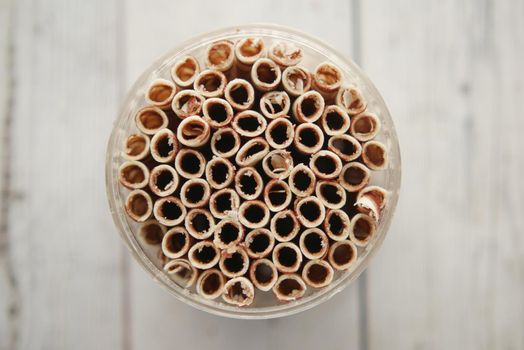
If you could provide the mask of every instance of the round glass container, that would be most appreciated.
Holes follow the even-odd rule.
[[[147,272],[161,285],[177,298],[198,309],[222,316],[247,319],[263,319],[290,315],[316,306],[327,300],[347,286],[361,274],[382,243],[389,228],[398,199],[401,176],[401,162],[397,136],[389,111],[376,88],[356,64],[320,40],[293,29],[271,24],[253,24],[226,28],[207,33],[191,39],[172,50],[152,64],[138,79],[127,95],[115,124],[108,144],[106,164],[106,185],[110,209],[119,233],[134,257]],[[213,300],[207,300],[196,294],[194,287],[187,289],[178,285],[176,281],[163,271],[157,248],[153,248],[142,242],[137,236],[139,225],[127,216],[124,207],[126,196],[129,191],[119,184],[118,177],[118,169],[123,160],[121,153],[127,136],[138,131],[134,122],[134,116],[137,110],[147,105],[143,95],[152,80],[159,78],[170,79],[170,69],[177,58],[186,55],[192,55],[202,63],[206,47],[211,43],[218,40],[238,40],[247,36],[254,36],[262,38],[268,47],[276,40],[289,41],[302,48],[304,57],[300,64],[312,71],[319,62],[330,61],[343,70],[345,82],[351,81],[359,87],[368,103],[367,110],[377,114],[382,124],[381,130],[375,139],[385,144],[389,153],[389,163],[385,170],[372,172],[370,185],[378,185],[389,191],[388,201],[382,212],[374,239],[364,248],[358,248],[358,259],[349,270],[335,273],[335,278],[329,286],[319,289],[308,288],[307,292],[302,298],[292,302],[280,303],[271,292],[256,291],[255,303],[247,307],[239,307],[227,304],[220,298]]]

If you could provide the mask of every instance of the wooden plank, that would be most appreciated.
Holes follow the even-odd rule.
[[[12,5],[11,1],[0,1],[0,75],[2,78],[0,81],[0,349],[8,349],[12,336],[11,332],[12,330],[9,320],[10,309],[13,302],[14,287],[12,284],[12,272],[9,254],[9,244],[7,234],[6,216],[7,210],[7,197],[6,188],[8,173],[7,175],[8,151],[8,140],[11,116],[11,107],[10,100],[12,83],[10,70],[11,60],[11,30],[12,24],[10,20]]]
[[[177,301],[150,281],[149,277],[131,261],[131,345],[136,348],[153,347],[166,348],[175,344],[179,347],[243,348],[258,349],[293,347],[299,346],[304,349],[317,349],[325,346],[351,348],[357,348],[360,340],[358,292],[357,283],[350,287],[325,304],[302,314],[279,320],[254,321],[250,322],[220,318],[197,311]],[[226,26],[252,22],[271,22],[289,25],[319,37],[348,54],[352,46],[350,31],[350,4],[346,0],[323,3],[319,1],[287,1],[283,2],[269,1],[250,2],[228,1],[201,1],[198,6],[188,3],[157,1],[146,3],[133,0],[127,2],[126,17],[126,48],[127,86],[131,84],[134,80],[154,59],[179,43],[200,33]]]
[[[524,166],[520,143],[524,122],[521,116],[521,101],[524,88],[524,45],[523,2],[434,1],[426,2],[406,0],[392,2],[374,0],[362,2],[363,66],[382,92],[395,119],[399,134],[403,159],[403,186],[398,210],[389,236],[369,271],[369,349],[522,349],[524,345],[524,236],[524,186],[521,179]]]
[[[16,313],[13,319],[16,335],[9,349],[90,349],[94,347],[116,349],[122,347],[122,283],[120,273],[120,253],[123,248],[114,230],[106,200],[104,178],[104,163],[106,143],[120,100],[117,50],[118,40],[115,19],[119,14],[114,3],[103,1],[75,2],[55,0],[43,2],[17,1],[13,19],[15,40],[14,55],[14,73],[15,81],[11,148],[12,152],[8,230],[15,281],[19,292]]]

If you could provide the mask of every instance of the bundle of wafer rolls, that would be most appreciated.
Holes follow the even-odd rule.
[[[252,305],[262,293],[273,293],[278,301],[289,302],[303,297],[307,291],[327,287],[345,270],[353,268],[360,252],[373,241],[383,211],[388,201],[388,191],[372,184],[373,173],[388,167],[388,147],[375,139],[381,128],[380,119],[369,109],[363,92],[334,63],[322,62],[312,69],[302,66],[303,50],[292,43],[281,41],[268,42],[256,37],[246,37],[236,42],[220,41],[212,43],[201,60],[191,56],[178,57],[170,71],[170,79],[154,79],[145,90],[143,107],[135,114],[136,132],[128,137],[122,151],[123,160],[119,170],[120,184],[128,189],[125,207],[128,216],[141,225],[137,235],[146,244],[159,247],[164,270],[180,285],[207,299],[221,298],[224,302],[242,307]]]

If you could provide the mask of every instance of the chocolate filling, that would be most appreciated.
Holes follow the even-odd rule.
[[[260,263],[256,266],[255,271],[255,279],[262,285],[266,285],[270,283],[274,276],[274,272],[272,268],[268,265],[264,263]]]
[[[279,248],[277,256],[278,262],[282,265],[286,267],[292,267],[296,264],[297,260],[297,254],[295,250],[289,247],[284,246],[286,247]]]

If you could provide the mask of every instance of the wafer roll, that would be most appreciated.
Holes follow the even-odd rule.
[[[380,121],[376,115],[372,113],[364,112],[364,113],[357,115],[352,118],[352,122],[350,128],[350,133],[358,140],[362,142],[368,141],[374,138],[378,133],[380,131],[381,125]]]
[[[180,192],[180,198],[183,204],[187,208],[196,208],[205,206],[209,201],[210,196],[211,192],[210,187],[207,181],[203,179],[193,178],[186,181],[182,186]]]
[[[271,121],[268,125],[265,132],[265,137],[269,145],[274,148],[279,149],[284,149],[290,146],[294,139],[294,126],[288,119],[284,118],[278,118]]]
[[[178,174],[174,168],[166,164],[162,164],[152,168],[149,179],[149,187],[151,191],[155,194],[160,197],[165,197],[173,194],[178,186],[179,182],[179,178]]]
[[[175,227],[167,231],[162,240],[162,251],[165,256],[169,258],[175,259],[184,256],[188,251],[190,247],[191,243],[191,238],[185,228],[179,227]]]
[[[268,291],[272,289],[278,278],[278,272],[274,264],[268,259],[258,259],[251,264],[250,269],[249,275],[252,282],[254,286],[260,290],[264,291]]]
[[[150,216],[153,209],[153,205],[151,197],[145,191],[141,190],[132,190],[128,195],[125,205],[125,209],[130,218],[138,222],[143,222],[147,220]]]
[[[158,220],[158,222],[166,226],[175,226],[183,222],[186,215],[187,211],[180,199],[173,196],[167,196],[169,197],[160,198],[155,201],[153,208],[153,213],[154,217]]]
[[[296,196],[301,197],[306,197],[314,193],[316,184],[316,177],[312,170],[303,164],[299,164],[294,167],[290,173],[288,181],[291,190]]]
[[[378,186],[368,186],[359,191],[355,204],[355,206],[359,211],[372,217],[378,221],[380,218],[381,211],[382,211],[386,204],[388,196],[388,192],[384,189]]]
[[[326,208],[333,209],[339,209],[343,207],[346,203],[346,192],[344,188],[336,181],[318,181],[316,187],[316,195]]]
[[[272,259],[276,267],[280,272],[285,273],[289,273],[298,271],[300,267],[302,260],[302,254],[299,248],[294,244],[290,242],[283,242],[277,244],[274,249],[272,255]]]
[[[313,87],[317,90],[322,94],[324,98],[329,99],[334,99],[338,92],[342,84],[343,78],[343,74],[341,70],[336,66],[331,63],[327,62],[323,62],[317,66],[313,74]]]
[[[386,147],[383,143],[376,141],[369,141],[364,143],[362,151],[362,158],[365,164],[372,170],[382,170],[386,168],[388,163],[388,155]]]
[[[201,177],[205,171],[206,163],[204,156],[199,152],[195,150],[189,149],[181,149],[177,154],[175,160],[175,168],[179,175],[187,179],[196,178]]]
[[[321,117],[320,122],[322,128],[326,134],[330,136],[337,135],[344,135],[349,129],[351,122],[350,118],[348,114],[345,110],[338,106],[334,105],[326,106]]]
[[[297,218],[301,224],[305,227],[310,228],[319,226],[323,222],[325,218],[325,208],[322,202],[316,197],[310,196],[311,197],[306,197],[299,200],[296,205],[295,211]]]
[[[145,135],[139,133],[137,134],[133,134],[128,137],[125,142],[124,149],[122,153],[123,157],[127,160],[138,161],[142,160],[147,157],[150,153],[150,139]]]
[[[216,265],[219,261],[220,257],[220,252],[211,241],[199,241],[192,246],[189,250],[188,255],[188,259],[192,265],[196,268],[205,270],[211,268]]]
[[[210,186],[214,189],[222,189],[229,186],[233,182],[235,175],[235,169],[232,163],[226,158],[219,157],[215,157],[207,163],[205,172],[207,180]]]
[[[198,60],[192,56],[187,55],[180,58],[176,61],[171,69],[171,76],[176,85],[182,88],[187,88],[192,87],[195,80],[200,71],[200,66]]]
[[[228,219],[227,218],[220,221],[216,226],[214,232],[214,239],[213,241],[216,247],[223,250],[227,250],[232,248],[239,244],[243,240],[244,236],[244,229],[240,223],[236,220]]]
[[[282,41],[275,41],[270,47],[268,54],[269,58],[276,62],[279,66],[283,68],[299,64],[303,57],[302,49],[294,44],[294,43]]]
[[[170,261],[164,265],[164,269],[169,275],[174,276],[175,281],[179,283],[183,287],[188,288],[194,284],[198,276],[198,271],[190,264],[188,260],[184,259],[176,259]]]
[[[349,237],[353,243],[358,246],[363,247],[367,246],[374,237],[376,232],[376,224],[374,219],[367,215],[360,213],[354,216],[351,221],[350,229],[350,233]]]
[[[312,123],[316,121],[321,117],[325,107],[324,99],[320,93],[312,90],[305,93],[301,95],[297,98],[293,104],[292,111],[295,118],[299,123],[303,123],[308,122]]]
[[[200,114],[202,110],[202,106],[205,100],[203,96],[197,92],[193,90],[182,90],[175,95],[172,102],[171,106],[173,111],[180,119],[184,119],[190,116],[196,115]]]
[[[250,109],[253,105],[255,101],[255,92],[253,86],[246,80],[237,78],[232,80],[226,85],[224,93],[226,99],[234,109],[238,111],[242,111]]]
[[[265,56],[266,52],[265,42],[261,38],[255,37],[249,37],[239,40],[235,46],[235,54],[237,62],[237,68],[239,72],[243,75],[248,75],[254,62],[258,59]]]
[[[207,98],[212,98],[219,97],[223,95],[227,83],[227,79],[225,75],[221,72],[216,70],[204,70],[198,74],[194,82],[194,90],[204,97]]]
[[[148,89],[146,93],[146,100],[149,104],[162,109],[165,109],[170,107],[172,100],[176,92],[176,86],[170,81],[163,79],[155,79],[151,84]]]
[[[282,91],[271,91],[263,94],[259,101],[259,106],[260,110],[264,116],[270,119],[275,119],[281,117],[286,117],[288,114],[291,106],[291,102],[289,97],[286,92]]]
[[[281,80],[281,71],[279,67],[275,62],[270,59],[264,58],[258,58],[253,65],[251,71],[251,80],[255,88],[260,91],[265,92],[273,90],[278,86]]]
[[[335,241],[341,241],[347,239],[349,235],[350,229],[350,217],[342,210],[338,209],[336,210],[328,210],[323,225],[324,232],[328,235],[328,237]]]
[[[242,167],[247,166],[254,166],[263,159],[265,155],[269,154],[269,145],[265,139],[260,137],[257,137],[246,142],[239,150],[236,155],[235,160],[238,165]]]
[[[182,145],[189,147],[200,147],[206,144],[209,140],[211,132],[210,126],[207,120],[195,115],[196,116],[190,116],[182,120],[177,129],[177,138]]]
[[[262,162],[262,167],[267,176],[271,178],[278,179],[286,179],[289,175],[294,166],[292,157],[289,151],[281,150],[275,150],[268,153],[264,158]]]
[[[306,68],[298,66],[291,66],[283,70],[282,77],[282,84],[287,93],[292,96],[297,97],[310,90],[312,82],[312,77],[310,72]]]
[[[345,188],[348,192],[356,192],[360,190],[366,186],[369,182],[370,176],[370,172],[368,168],[362,164],[358,162],[350,162],[343,167],[338,180],[341,186]]]
[[[238,113],[233,119],[231,125],[234,130],[240,135],[244,137],[255,137],[260,135],[265,132],[267,125],[267,121],[259,112],[249,110]]]
[[[262,192],[264,188],[263,180],[261,176],[255,168],[251,167],[245,167],[239,169],[235,176],[235,189],[239,196],[246,200],[253,200],[259,197]]]
[[[332,281],[334,276],[334,272],[332,267],[327,261],[321,260],[309,260],[305,265],[302,272],[302,277],[306,284],[314,288],[320,288],[328,286]]]
[[[292,198],[292,194],[288,184],[284,181],[279,179],[273,179],[268,182],[264,190],[264,201],[270,211],[274,212],[278,212],[288,207],[291,202]]]
[[[178,145],[177,138],[173,132],[169,129],[165,128],[160,130],[152,137],[150,145],[151,150],[150,151],[152,156],[154,160],[160,163],[168,163],[172,162],[175,158],[176,154],[178,150]]]
[[[237,277],[230,280],[225,284],[222,297],[225,302],[239,306],[246,306],[250,305],[253,301],[254,297],[254,289],[253,285],[249,279],[242,277]]]
[[[317,228],[312,228],[304,230],[300,236],[299,246],[303,256],[309,259],[320,259],[324,257],[327,253],[329,248],[329,240],[326,234],[321,230]]]
[[[157,107],[151,106],[140,109],[137,113],[135,117],[135,123],[138,129],[143,133],[149,135],[153,135],[160,130],[166,128],[168,125],[168,120],[167,116],[164,111]]]
[[[221,128],[214,132],[210,142],[212,152],[217,156],[227,158],[234,156],[239,150],[241,141],[239,136],[233,129],[229,128]]]
[[[227,126],[233,118],[234,114],[233,110],[231,106],[226,100],[219,98],[208,98],[203,105],[203,117],[211,127],[216,129]]]
[[[354,263],[357,259],[357,249],[355,245],[350,241],[346,240],[335,242],[331,247],[328,254],[328,258],[329,262],[334,269],[339,270],[345,270],[350,268]]]
[[[251,201],[246,201],[241,204],[238,210],[238,220],[245,226],[252,229],[259,228],[265,226],[269,221],[270,214],[269,210],[267,206],[264,202],[257,200],[249,200]]]
[[[144,243],[151,245],[160,245],[163,237],[167,231],[166,227],[160,224],[154,219],[151,219],[144,222],[140,227],[138,235]]]
[[[204,298],[210,300],[215,299],[222,294],[226,281],[226,280],[222,273],[217,269],[212,269],[208,270],[205,270],[199,277],[196,283],[196,289],[198,294]]]
[[[328,149],[333,152],[339,156],[341,160],[346,161],[352,161],[360,157],[362,151],[362,147],[357,139],[349,135],[336,135],[331,137],[328,141]]]
[[[277,298],[278,300],[286,302],[289,301],[293,301],[302,297],[305,293],[307,288],[306,285],[300,276],[296,274],[284,274],[279,277],[272,290]]]
[[[130,189],[137,189],[145,187],[147,184],[149,179],[150,173],[148,169],[142,162],[136,161],[125,161],[119,168],[119,180],[122,185]]]
[[[324,135],[321,129],[316,125],[312,123],[302,123],[297,126],[295,130],[294,141],[295,146],[298,151],[304,154],[313,154],[320,151],[322,149],[324,141]]]
[[[323,150],[314,154],[311,158],[310,163],[310,167],[317,177],[321,179],[333,179],[337,177],[341,172],[342,168],[342,163],[339,157],[335,153],[328,151]]]
[[[221,256],[219,262],[219,266],[221,271],[225,276],[229,278],[233,278],[238,277],[244,275],[248,271],[249,267],[249,258],[244,248],[240,246],[233,246],[227,248],[229,249],[221,251]]]
[[[206,239],[213,235],[215,228],[215,222],[214,218],[210,212],[206,209],[200,208],[196,208],[190,210],[187,214],[184,221],[184,225],[187,231],[190,235],[196,239],[201,240]]]
[[[367,103],[362,94],[360,90],[353,84],[343,87],[339,90],[337,95],[336,100],[337,105],[344,109],[349,115],[353,116],[363,112],[367,108]]]
[[[213,43],[209,45],[206,51],[205,58],[205,63],[207,68],[212,69],[223,72],[227,75],[232,68],[235,62],[234,43],[228,40],[222,40]]]
[[[226,189],[219,190],[213,193],[210,198],[209,205],[210,210],[213,216],[218,219],[223,219],[227,217],[235,217],[239,208],[240,203],[240,199],[238,195],[234,190],[228,188],[224,188]]]
[[[251,231],[246,235],[245,239],[245,243],[246,251],[249,257],[257,259],[265,257],[269,255],[273,249],[275,241],[273,234],[268,230],[264,228],[259,228]]]
[[[277,213],[271,218],[270,225],[270,229],[274,236],[276,240],[282,242],[286,242],[290,241],[295,238],[298,233],[300,229],[300,224],[295,214],[292,210],[284,210]]]

